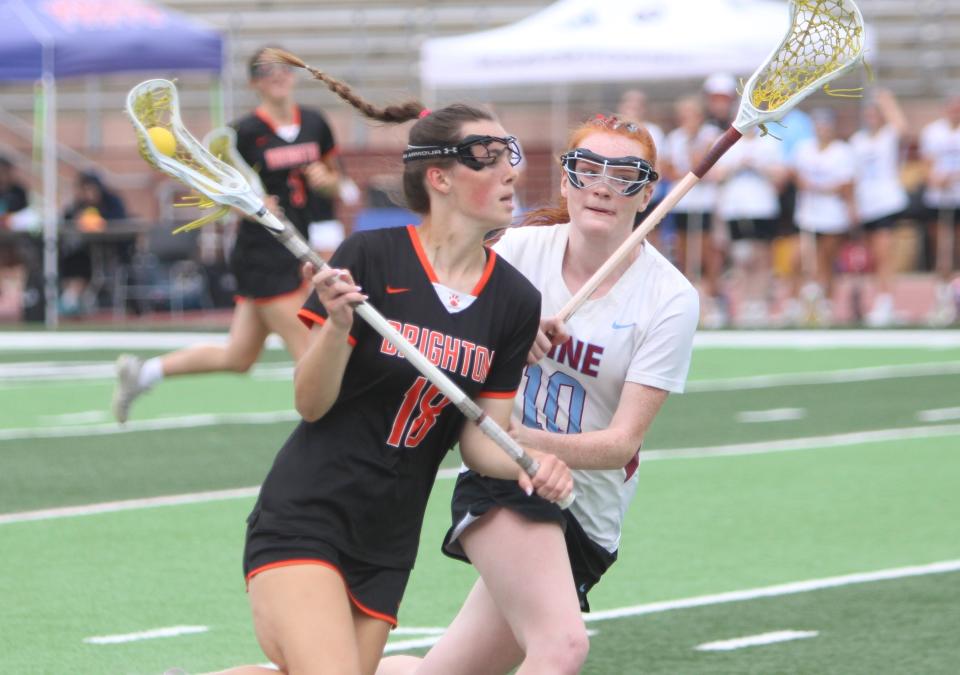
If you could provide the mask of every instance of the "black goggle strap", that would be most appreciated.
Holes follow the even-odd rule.
[[[523,160],[516,138],[512,136],[502,137],[471,135],[466,137],[459,143],[455,145],[440,145],[408,146],[402,155],[404,163],[428,159],[455,159],[469,168],[478,171],[486,167],[494,165],[501,155],[502,150],[490,155],[488,146],[493,143],[499,143],[504,145],[511,166],[516,166]],[[478,156],[474,154],[471,148],[476,145],[483,145],[488,151],[487,156]]]
[[[580,173],[576,171],[576,163],[580,158],[603,166],[602,178],[608,178],[607,171],[608,167],[623,167],[637,169],[639,177],[636,181],[617,179],[627,186],[619,193],[625,196],[631,196],[637,193],[646,185],[659,179],[659,175],[648,161],[642,158],[631,156],[612,158],[608,158],[583,148],[578,148],[567,152],[560,157],[561,163],[571,183],[578,189],[585,186]]]

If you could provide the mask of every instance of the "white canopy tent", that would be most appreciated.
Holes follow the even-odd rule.
[[[787,0],[562,0],[512,25],[467,35],[426,40],[421,49],[420,73],[426,95],[443,88],[489,87],[607,81],[649,81],[700,77],[723,71],[745,76],[753,72],[780,42],[788,26]]]

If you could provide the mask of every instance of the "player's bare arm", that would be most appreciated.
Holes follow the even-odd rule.
[[[553,433],[519,425],[511,428],[511,434],[522,446],[556,455],[574,469],[616,469],[625,467],[636,455],[650,426],[669,394],[666,390],[627,381],[624,385],[619,405],[609,426],[603,430],[572,434]]]

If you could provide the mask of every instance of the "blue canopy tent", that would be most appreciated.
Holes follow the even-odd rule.
[[[56,82],[59,78],[130,71],[224,71],[225,52],[223,39],[217,31],[147,0],[0,0],[0,81],[32,81],[41,83],[43,95],[43,182],[44,266],[47,326],[57,325],[57,185]]]

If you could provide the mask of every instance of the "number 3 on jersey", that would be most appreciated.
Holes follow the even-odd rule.
[[[438,416],[446,405],[451,403],[434,384],[426,388],[427,379],[420,375],[411,386],[404,395],[403,401],[395,417],[387,443],[398,448],[402,439],[404,447],[413,448],[420,444],[430,430],[436,423]],[[417,416],[410,422],[414,412],[420,404]],[[409,427],[404,440],[404,432],[407,428],[409,422]]]
[[[548,431],[563,433],[580,433],[585,399],[585,391],[582,385],[574,378],[562,372],[555,372],[543,383],[543,369],[538,365],[527,366],[525,373],[526,381],[523,396],[523,424],[529,428],[544,429],[538,419],[538,401],[543,400],[543,417]]]

